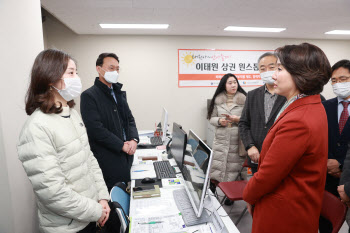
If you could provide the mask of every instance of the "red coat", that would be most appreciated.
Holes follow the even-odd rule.
[[[317,233],[327,170],[328,133],[326,113],[320,101],[320,95],[314,95],[299,99],[294,102],[283,112],[269,131],[264,141],[259,160],[258,172],[249,181],[244,191],[244,200],[250,204],[255,205],[253,217],[253,222],[252,233]]]

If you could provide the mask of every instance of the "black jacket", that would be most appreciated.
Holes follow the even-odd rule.
[[[133,155],[131,156],[121,150],[124,144],[123,127],[126,135],[126,141],[134,139],[139,139],[135,121],[127,102],[125,90],[121,92],[122,84],[118,83],[113,85],[114,92],[116,96],[118,104],[114,101],[110,88],[96,78],[94,85],[82,93],[81,98],[81,105],[80,107],[83,120],[87,129],[88,136],[91,149],[99,163],[106,183],[108,188],[111,189],[115,183],[121,181],[126,182],[130,181],[130,170],[133,160]]]
[[[244,108],[243,109],[239,124],[239,132],[241,139],[246,149],[249,144],[254,144],[257,149],[261,152],[262,145],[265,138],[270,128],[274,123],[276,117],[281,108],[285,102],[286,98],[278,95],[271,112],[267,123],[265,124],[264,96],[265,94],[265,86],[262,86],[249,92],[248,92]],[[251,159],[248,156],[248,163],[250,167],[257,167],[257,164],[251,163]]]
[[[323,102],[321,103],[323,104],[327,115],[328,123],[328,159],[335,159],[342,165],[344,164],[344,160],[348,149],[348,143],[350,139],[350,120],[347,120],[341,135],[339,131],[338,114],[338,101],[337,97]],[[334,177],[328,174],[327,175],[326,186],[326,190],[332,193],[337,196],[339,196],[337,191],[337,187],[339,184],[339,178]]]

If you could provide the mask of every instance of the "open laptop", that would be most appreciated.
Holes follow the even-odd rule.
[[[139,136],[140,140],[138,146],[143,147],[155,147],[161,145],[163,145],[166,139],[166,135],[168,127],[168,114],[167,110],[163,107],[162,116],[162,123],[160,123],[161,132],[161,136],[143,136],[141,135]]]

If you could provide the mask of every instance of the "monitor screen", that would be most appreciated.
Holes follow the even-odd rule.
[[[187,142],[189,146],[187,147],[189,152],[184,157],[183,161],[184,165],[182,171],[183,176],[185,181],[185,188],[188,195],[190,199],[192,206],[196,213],[199,218],[203,210],[206,191],[208,187],[209,181],[210,169],[212,157],[212,150],[191,130],[190,130]]]
[[[162,130],[162,141],[164,142],[166,140],[166,136],[168,127],[168,114],[167,110],[163,107],[162,115],[163,125],[161,126]]]
[[[181,171],[182,170],[183,164],[183,159],[186,147],[187,137],[187,135],[180,125],[174,122],[173,125],[172,140],[170,148],[170,154],[172,155],[176,162]]]

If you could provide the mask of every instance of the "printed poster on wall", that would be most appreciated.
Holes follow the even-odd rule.
[[[229,73],[233,73],[238,79],[241,86],[246,87],[259,86],[263,85],[259,74],[257,60],[264,52],[273,52],[273,50],[226,50],[204,49],[178,49],[178,87],[217,87],[223,75]]]

